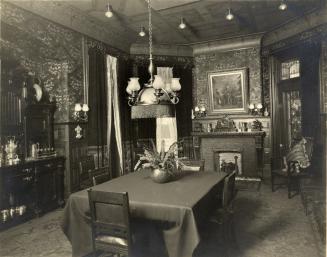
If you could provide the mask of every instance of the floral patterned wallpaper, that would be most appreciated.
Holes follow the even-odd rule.
[[[204,104],[208,103],[208,82],[207,73],[212,72],[237,69],[242,68],[248,68],[249,72],[249,102],[257,103],[261,102],[261,96],[262,92],[261,85],[261,72],[260,47],[256,48],[252,48],[232,51],[224,52],[214,52],[206,54],[201,54],[194,57],[194,90],[193,92],[194,104]]]
[[[55,118],[56,122],[65,122],[69,121],[71,108],[75,102],[82,100],[83,87],[82,83],[83,79],[82,40],[82,35],[73,31],[57,25],[40,17],[9,4],[4,3],[2,6],[1,28],[2,32],[1,37],[1,41],[3,48],[1,54],[3,59],[10,60],[16,60],[19,66],[30,74],[40,79],[42,86],[51,98],[55,98],[57,102],[57,109]]]
[[[322,84],[321,93],[321,112],[327,114],[327,36],[322,40],[321,63],[321,86]]]

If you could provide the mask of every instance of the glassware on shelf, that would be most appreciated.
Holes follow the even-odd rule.
[[[18,145],[15,141],[15,138],[11,139],[9,139],[9,140],[5,146],[6,158],[7,162],[9,165],[18,164],[20,161],[17,154],[17,149]]]

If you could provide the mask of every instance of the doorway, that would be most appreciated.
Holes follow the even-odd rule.
[[[285,151],[289,148],[301,137],[311,137],[319,144],[320,127],[319,88],[319,66],[320,44],[316,44],[302,43],[304,44],[294,46],[275,53],[273,57],[275,61],[274,69],[274,77],[276,82],[272,85],[273,125],[272,129],[273,141],[273,157],[279,157],[285,154]]]

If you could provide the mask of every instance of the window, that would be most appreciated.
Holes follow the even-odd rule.
[[[285,80],[293,78],[300,77],[300,64],[299,60],[289,60],[291,61],[283,62],[281,65],[281,80]]]

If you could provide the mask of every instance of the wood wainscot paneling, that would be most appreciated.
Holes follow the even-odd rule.
[[[57,123],[54,127],[54,138],[56,149],[60,154],[66,157],[66,161],[65,166],[66,166],[64,180],[65,189],[64,191],[65,199],[72,193],[79,190],[79,172],[78,163],[82,156],[86,156],[88,151],[87,146],[87,142],[85,137],[86,133],[86,124],[79,124],[82,129],[82,138],[78,139],[76,137],[76,133],[75,129],[77,125],[76,123]]]

